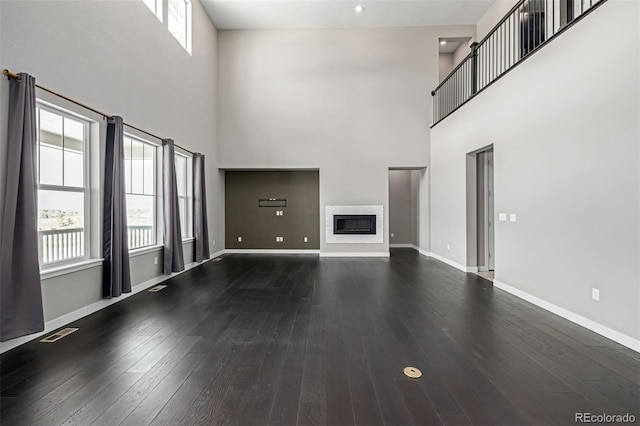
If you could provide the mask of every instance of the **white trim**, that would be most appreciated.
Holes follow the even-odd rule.
[[[201,263],[193,262],[185,266],[185,270],[169,275],[162,275],[132,287],[131,293],[123,293],[120,297],[111,299],[104,299],[54,319],[46,322],[44,331],[24,336],[5,342],[0,342],[0,353],[3,353],[16,347],[47,334],[56,329],[73,322],[121,301],[133,295],[183,273],[209,261],[221,255],[224,252],[220,251],[215,253],[208,259],[203,260]],[[97,262],[99,260],[93,259]]]
[[[469,273],[477,273],[479,272],[478,267],[468,266],[466,268],[466,272]]]
[[[318,254],[321,252],[316,249],[225,249],[223,253],[234,254]]]
[[[546,310],[570,321],[605,337],[629,348],[640,353],[640,340],[624,334],[610,328],[594,321],[572,312],[566,309],[546,301],[523,291],[494,279],[493,286],[529,302]]]
[[[468,272],[467,270],[468,268],[456,262],[439,255],[431,252],[427,254],[429,255],[427,256],[432,257],[457,269],[458,269],[463,272]]]
[[[420,249],[415,245],[413,244],[407,244],[401,243],[399,244],[389,244],[389,247],[392,248],[411,248],[417,251]]]
[[[225,252],[224,248],[210,255],[210,259],[209,260],[222,256]]]
[[[51,278],[76,272],[83,270],[92,268],[102,266],[104,259],[100,258],[96,259],[89,259],[83,260],[79,262],[74,263],[47,269],[41,270],[40,275],[40,280],[46,280]]]
[[[160,251],[162,251],[164,247],[163,245],[154,245],[150,246],[147,246],[134,249],[130,250],[129,253],[129,257],[132,258],[153,252]]]
[[[320,252],[320,257],[390,257],[390,252]]]
[[[419,254],[420,254],[426,257],[431,257],[431,253],[423,249],[419,248],[418,249]]]

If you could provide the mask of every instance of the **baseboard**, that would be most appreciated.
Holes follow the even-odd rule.
[[[637,352],[640,352],[640,340],[633,338],[594,321],[572,312],[566,309],[551,303],[499,281],[495,280],[493,282],[494,287],[498,288],[568,320],[576,324],[588,329]]]
[[[159,276],[145,282],[132,286],[132,291],[129,293],[123,293],[120,297],[109,299],[104,299],[59,317],[46,322],[44,331],[24,336],[5,342],[0,342],[0,353],[3,353],[21,345],[43,336],[59,328],[89,315],[128,298],[135,294],[145,290],[156,285],[216,258],[223,254],[224,250],[212,254],[209,259],[206,259],[199,263],[193,262],[185,266],[183,271],[164,276]]]
[[[437,254],[431,252],[427,254],[428,256],[438,260],[451,266],[463,272],[469,272],[467,267],[460,264]]]
[[[389,252],[320,252],[320,257],[388,257],[390,256]]]
[[[321,250],[313,249],[227,249],[223,251],[228,254],[319,254]]]
[[[430,253],[426,250],[419,248],[418,249],[419,254],[420,254],[426,257],[431,257],[431,253]]]
[[[419,249],[416,245],[412,244],[389,244],[389,247],[392,248],[410,248],[415,250],[418,251]]]

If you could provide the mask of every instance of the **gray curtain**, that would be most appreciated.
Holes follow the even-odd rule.
[[[210,257],[208,231],[206,198],[205,179],[205,159],[204,155],[198,153],[194,153],[193,158],[193,195],[194,199],[193,218],[193,230],[195,242],[195,261],[200,262]]]
[[[45,330],[44,323],[38,252],[37,217],[36,122],[35,78],[22,72],[19,79],[10,79],[8,130],[8,141],[6,179],[6,193],[2,225],[2,240],[0,250],[0,342]]]
[[[164,230],[164,273],[167,275],[184,270],[184,259],[182,245],[182,237],[180,225],[180,217],[175,165],[175,156],[174,141],[166,138],[163,142],[163,208]]]
[[[123,121],[121,117],[116,116],[108,120],[105,156],[105,169],[103,215],[103,297],[108,298],[117,297],[124,293],[131,292],[130,270],[128,246],[127,214],[126,203],[123,134]]]

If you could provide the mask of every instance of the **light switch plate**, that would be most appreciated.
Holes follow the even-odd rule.
[[[507,221],[507,213],[499,213],[498,218],[499,221],[503,222]]]
[[[242,242],[242,237],[238,236],[237,239],[238,242]]]
[[[512,222],[517,222],[517,217],[515,213],[511,213],[509,216],[509,221]]]

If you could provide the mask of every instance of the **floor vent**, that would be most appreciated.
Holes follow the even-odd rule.
[[[73,333],[79,330],[78,328],[66,328],[64,329],[59,331],[39,341],[41,342],[48,343],[52,343],[57,341],[68,335]]]
[[[149,292],[157,292],[167,287],[167,285],[159,285],[150,289]]]

